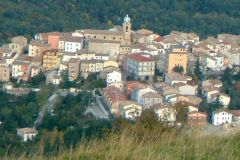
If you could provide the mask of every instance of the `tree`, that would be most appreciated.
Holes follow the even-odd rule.
[[[224,72],[221,77],[221,79],[223,83],[223,88],[225,93],[229,94],[231,89],[232,89],[233,85],[233,79],[234,81],[233,76],[233,70],[228,67],[224,70]]]
[[[182,124],[186,124],[187,120],[187,113],[188,109],[187,108],[185,104],[184,106],[184,104],[180,102],[180,103],[175,104],[174,108],[176,109],[176,113],[177,117],[176,116],[177,120],[176,118],[177,122],[178,122]]]
[[[181,74],[183,74],[184,70],[184,67],[182,66],[175,66],[173,69],[174,72]]]
[[[31,87],[38,87],[42,84],[46,83],[46,77],[44,73],[42,72],[39,73],[39,74],[34,77],[33,77],[27,82],[29,83]]]
[[[68,74],[68,70],[66,70],[62,72],[61,75],[62,80],[59,85],[60,88],[65,89],[70,89],[68,88],[72,87],[72,83],[69,81]]]
[[[195,64],[194,71],[194,75],[196,78],[198,80],[202,81],[204,77],[204,76],[200,68],[200,61],[198,57],[197,60]]]
[[[139,119],[140,125],[141,125],[146,129],[151,130],[157,126],[156,124],[159,123],[158,120],[157,114],[152,110],[148,109],[146,110],[144,110],[141,115]]]
[[[206,105],[205,108],[206,113],[207,111],[208,117],[208,121],[211,122],[212,120],[212,113],[217,110],[223,108],[223,106],[219,98],[219,95],[214,102],[210,104],[204,104]]]

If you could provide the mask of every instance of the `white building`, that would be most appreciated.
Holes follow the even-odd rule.
[[[197,93],[197,88],[199,87],[195,86],[186,84],[176,84],[175,87],[179,90],[179,94],[182,95],[196,95]]]
[[[109,73],[108,72],[106,80],[107,84],[108,85],[115,82],[120,82],[121,80],[121,76],[122,78],[121,74],[122,73],[117,71],[113,71]]]
[[[210,79],[206,80],[202,82],[202,86],[203,88],[208,87],[212,87],[221,88],[222,86],[222,82],[220,80],[216,79]]]
[[[137,88],[135,88],[131,94],[131,100],[132,100],[138,103],[139,104],[144,104],[144,102],[143,95],[149,92],[156,92],[156,91],[148,87],[147,87],[143,89]]]
[[[206,57],[205,64],[206,67],[212,69],[214,71],[220,71],[224,69],[225,69],[224,64],[224,57],[222,56],[216,56],[212,57],[208,56],[210,57]]]
[[[154,110],[158,117],[160,121],[174,123],[176,120],[176,110],[174,108],[166,106],[159,106],[161,107],[156,107]]]
[[[133,54],[129,54],[127,58],[127,64],[126,68],[128,73],[128,75],[130,75],[134,76],[135,79],[147,80],[151,80],[153,78],[155,69],[155,61],[153,59],[140,54],[135,53]]]
[[[210,98],[212,99],[210,99],[210,103],[211,103],[217,100],[218,96],[219,98],[219,100],[221,104],[225,107],[227,107],[229,104],[231,99],[230,96],[227,95],[223,93],[215,93],[217,94],[212,94]]]
[[[218,110],[220,111],[216,111],[212,113],[212,124],[216,126],[224,124],[228,123],[226,124],[228,124],[232,123],[232,119],[233,115],[229,112],[224,110]]]
[[[124,101],[124,102],[120,104],[120,112],[121,114],[124,118],[134,120],[135,118],[140,116],[142,112],[143,109],[142,106],[139,105],[132,101]]]
[[[21,137],[24,142],[29,141],[27,140],[32,140],[38,133],[38,131],[33,128],[20,128],[22,129],[17,129],[17,135]]]
[[[169,73],[165,74],[165,83],[172,85],[176,84],[177,83],[182,83],[187,84],[187,82],[192,80],[192,77],[187,76],[183,75],[173,72],[174,73]]]
[[[110,57],[109,56],[108,54],[95,54],[94,59],[101,60],[108,61]]]
[[[81,37],[75,37],[71,36],[73,37],[64,37],[60,38],[59,43],[59,49],[64,51],[65,52],[76,52],[82,49],[83,47],[83,38]]]

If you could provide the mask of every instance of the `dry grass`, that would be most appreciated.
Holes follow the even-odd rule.
[[[41,154],[28,158],[24,155],[18,158],[14,157],[6,157],[3,159],[37,159],[44,160],[42,159],[65,160],[97,160],[101,159],[116,160],[152,160],[156,159],[165,160],[223,160],[240,160],[240,135],[236,134],[230,137],[216,137],[210,136],[206,137],[202,136],[197,132],[189,136],[181,132],[171,131],[162,133],[162,130],[155,129],[151,131],[143,131],[143,133],[136,132],[132,130],[126,129],[120,134],[112,134],[106,138],[99,140],[85,141],[80,144],[76,149],[70,149],[65,151],[58,156],[54,157],[45,157]]]

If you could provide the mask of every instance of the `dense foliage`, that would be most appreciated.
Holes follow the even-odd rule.
[[[240,34],[240,14],[239,12],[240,0],[231,0],[227,1],[223,0],[203,0],[199,1],[189,0],[185,0],[181,1],[177,0],[131,0],[127,1],[123,0],[80,0],[61,0],[57,1],[49,0],[43,0],[39,1],[31,0],[26,1],[20,0],[0,0],[0,39],[5,40],[10,37],[18,35],[28,35],[29,37],[39,32],[56,31],[71,31],[75,29],[86,28],[106,28],[116,24],[121,25],[125,15],[129,14],[132,19],[134,29],[143,28],[147,28],[159,33],[160,34],[168,34],[171,30],[176,30],[189,32],[192,31],[197,33],[204,37],[208,35],[215,35],[219,33],[227,33]]]

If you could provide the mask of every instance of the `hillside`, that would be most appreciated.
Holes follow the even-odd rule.
[[[240,2],[239,0],[231,0],[227,1],[221,0],[206,0],[196,1],[186,0],[182,1],[176,0],[131,0],[127,1],[123,0],[96,0],[83,0],[79,1],[75,0],[61,0],[57,1],[49,0],[43,0],[39,1],[31,0],[26,1],[22,0],[0,0],[0,39],[3,41],[10,37],[18,35],[24,35],[31,36],[38,32],[59,31],[70,31],[81,28],[106,28],[111,26],[114,24],[121,24],[124,16],[128,13],[133,21],[133,28],[136,29],[144,27],[155,31],[162,35],[167,34],[172,30],[176,30],[188,32],[193,31],[204,37],[208,35],[216,35],[219,33],[225,33],[240,34],[240,14],[239,10]]]
[[[216,137],[210,136],[206,137],[199,135],[199,131],[194,132],[189,136],[180,132],[170,130],[164,131],[161,129],[157,128],[147,131],[143,129],[141,133],[137,128],[133,128],[129,129],[124,129],[121,133],[117,134],[111,134],[105,138],[100,140],[96,140],[87,141],[83,140],[81,144],[74,149],[62,150],[59,155],[44,156],[40,147],[39,154],[36,154],[28,156],[23,155],[17,158],[23,160],[28,159],[50,159],[67,160],[74,159],[89,160],[108,159],[125,160],[129,159],[134,160],[150,160],[154,159],[175,160],[196,160],[194,159],[203,160],[209,159],[214,160],[232,160],[239,159],[240,155],[239,147],[240,143],[240,139],[239,135],[235,135],[230,137]],[[14,155],[9,157],[5,157],[5,159],[17,159]]]

